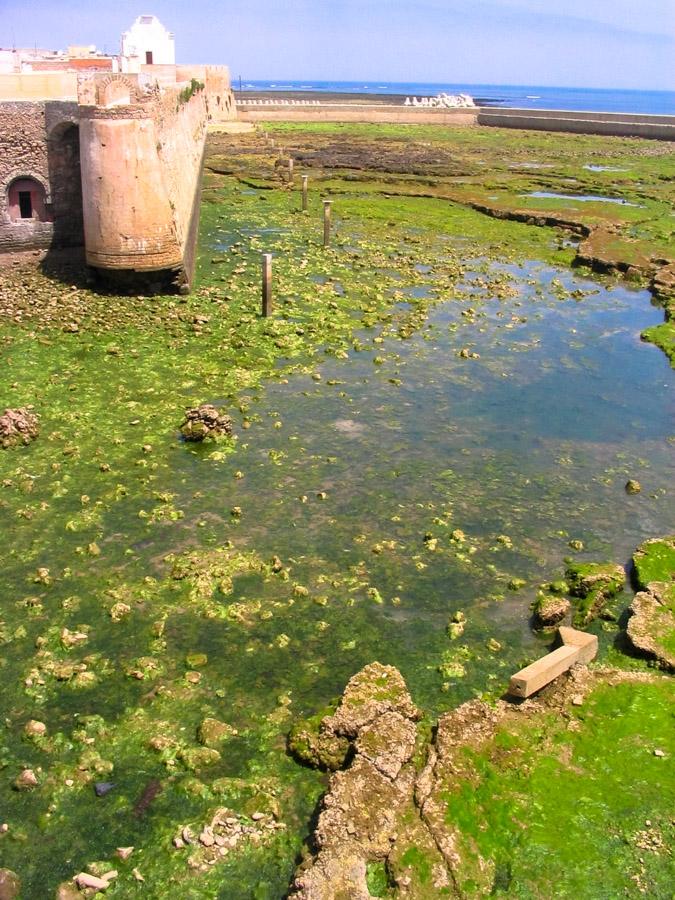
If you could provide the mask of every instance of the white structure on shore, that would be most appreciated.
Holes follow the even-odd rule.
[[[122,71],[132,73],[140,73],[142,65],[175,65],[175,48],[174,35],[167,30],[155,15],[141,15],[135,20],[130,29],[122,34],[122,45],[121,49]]]
[[[475,108],[476,104],[471,96],[466,94],[452,95],[443,92],[434,97],[422,97],[419,101],[417,97],[406,97],[404,104],[406,106],[429,108]]]

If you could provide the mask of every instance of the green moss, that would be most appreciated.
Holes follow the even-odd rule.
[[[675,536],[664,537],[664,538],[648,540],[639,546],[633,556],[633,561],[636,581],[639,588],[644,589],[652,581],[667,582],[675,580]]]
[[[366,868],[366,880],[368,891],[372,897],[386,897],[391,895],[389,888],[389,883],[385,863],[378,861],[368,861]]]
[[[430,883],[432,875],[432,868],[431,863],[427,856],[417,847],[411,846],[402,854],[400,862],[404,867],[409,867],[415,871],[417,878],[422,885],[426,886]]]
[[[623,589],[626,579],[623,567],[612,563],[573,563],[567,567],[566,577],[575,606],[574,625],[581,627],[585,626],[601,613],[607,602]]]
[[[675,797],[672,780],[665,777],[662,757],[653,755],[656,748],[669,756],[673,751],[671,720],[673,686],[666,680],[649,684],[638,682],[598,687],[574,713],[574,729],[569,729],[565,720],[553,715],[527,725],[509,726],[508,753],[504,754],[500,729],[494,742],[478,753],[467,753],[468,770],[447,796],[447,823],[459,829],[456,846],[461,854],[478,851],[493,867],[488,891],[498,883],[513,897],[547,896],[553,883],[557,896],[591,898],[632,894],[635,876],[640,873],[650,895],[667,897],[670,879],[668,854],[645,851],[640,844],[649,833],[664,847],[673,839],[669,811]],[[481,895],[478,885],[468,890],[470,896]]]

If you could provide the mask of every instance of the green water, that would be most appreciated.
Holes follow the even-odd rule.
[[[645,292],[594,282],[539,262],[501,263],[471,255],[462,241],[412,230],[376,246],[357,220],[341,223],[341,245],[329,255],[311,246],[297,275],[303,233],[288,235],[286,217],[262,206],[255,191],[242,197],[228,218],[206,215],[200,277],[207,290],[234,291],[230,318],[215,307],[205,331],[193,336],[190,311],[173,330],[138,326],[65,337],[57,332],[3,327],[3,397],[7,405],[36,404],[43,428],[36,444],[0,455],[3,596],[0,622],[3,730],[0,739],[0,819],[11,827],[0,839],[0,862],[21,874],[26,898],[50,896],[57,884],[98,859],[121,871],[108,896],[282,897],[325,778],[298,766],[286,754],[285,739],[293,717],[313,712],[341,692],[349,676],[374,658],[400,667],[416,702],[431,716],[475,695],[499,696],[513,670],[540,654],[544,642],[528,628],[529,606],[540,582],[561,575],[571,539],[584,542],[579,559],[625,561],[643,539],[672,531],[673,373],[660,351],[639,341],[640,330],[663,319]],[[185,823],[205,823],[218,805],[243,813],[270,808],[288,828],[260,849],[246,848],[204,874],[194,874],[170,842]],[[181,409],[195,401],[222,403],[235,418],[236,444],[194,447],[177,440]],[[273,324],[267,326],[256,317],[258,250],[269,248],[287,253],[277,266],[283,301]],[[236,728],[217,761],[195,772],[183,752],[197,747],[196,729],[206,716]],[[307,354],[293,343],[319,319],[328,353]],[[35,769],[41,785],[28,793],[11,789],[25,766]],[[459,609],[468,617],[463,636],[450,641],[447,620]],[[47,724],[47,738],[34,743],[22,734],[29,718]],[[197,684],[185,678],[191,653],[206,654]],[[163,789],[140,814],[137,805],[154,778]],[[614,624],[596,625],[605,653],[618,633]],[[253,363],[258,352],[277,375],[264,380]],[[112,781],[116,787],[104,798],[94,796],[93,781]],[[115,846],[137,847],[128,863],[114,858]],[[626,479],[639,478],[642,494],[625,495]],[[70,648],[62,628],[85,635]],[[160,751],[148,745],[159,734],[169,741]],[[129,874],[135,865],[146,879],[141,885]]]

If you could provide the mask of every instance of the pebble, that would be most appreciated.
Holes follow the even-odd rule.
[[[654,749],[653,754],[655,756],[661,758],[665,757],[666,755],[664,751],[660,749]]]
[[[583,696],[579,694],[577,694],[572,697],[571,703],[575,706],[579,706],[583,705]]]

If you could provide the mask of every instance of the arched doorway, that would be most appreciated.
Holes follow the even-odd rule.
[[[47,210],[45,187],[38,181],[29,177],[21,177],[11,182],[8,188],[8,209],[10,220],[17,223],[22,222],[48,222],[51,218]]]
[[[57,125],[50,133],[48,139],[48,154],[49,176],[52,194],[52,205],[54,225],[54,243],[58,246],[80,246],[84,243],[79,139],[79,126],[70,120]]]

